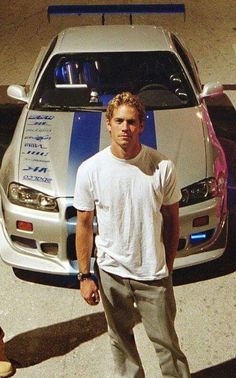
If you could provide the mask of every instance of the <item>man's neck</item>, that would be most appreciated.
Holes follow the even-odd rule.
[[[133,149],[126,149],[116,145],[112,144],[111,145],[111,151],[114,156],[120,159],[123,159],[127,160],[135,158],[139,153],[141,150],[141,144]]]

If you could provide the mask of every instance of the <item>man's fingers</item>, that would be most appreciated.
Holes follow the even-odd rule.
[[[87,303],[91,305],[95,305],[99,303],[100,299],[98,287],[96,283],[92,280],[85,280],[80,282],[80,291],[82,296]]]
[[[98,292],[94,292],[93,294],[92,292],[91,299],[92,304],[98,304],[99,302],[99,296]]]
[[[96,305],[98,304],[100,300],[99,293],[97,292],[93,292],[90,296],[86,298],[85,296],[84,298],[88,304],[92,305]]]
[[[95,303],[99,303],[100,297],[99,298],[99,294],[100,293],[96,292],[92,294],[92,298]]]

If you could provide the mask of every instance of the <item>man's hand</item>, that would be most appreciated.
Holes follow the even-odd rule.
[[[100,299],[100,297],[97,284],[96,283],[93,279],[85,279],[80,282],[80,289],[81,295],[84,299],[89,305],[96,305],[99,303]]]
[[[172,256],[170,260],[169,256],[166,256],[166,262],[168,269],[169,273],[172,273],[173,269],[174,261]]]
[[[175,203],[171,205],[162,206],[161,211],[163,218],[163,241],[165,246],[166,260],[167,266],[170,274],[172,272],[175,258],[178,246],[179,238],[179,203]]]
[[[91,254],[93,246],[93,223],[94,211],[82,211],[78,210],[77,215],[76,238],[76,250],[79,267],[80,272],[90,272],[90,262]],[[81,295],[89,305],[95,305],[99,303],[100,298],[96,281],[91,278],[87,278],[80,281],[80,287]]]

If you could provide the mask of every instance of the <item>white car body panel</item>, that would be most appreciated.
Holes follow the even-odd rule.
[[[48,57],[42,54],[30,76],[30,89],[25,106],[19,120],[11,143],[3,159],[0,174],[0,197],[1,201],[0,214],[0,255],[5,262],[16,268],[58,274],[75,274],[78,270],[75,255],[74,239],[76,220],[76,210],[72,207],[76,172],[82,161],[110,144],[110,137],[106,129],[104,109],[65,111],[61,109],[34,109],[32,103],[49,61],[61,54],[96,52],[111,52],[152,51],[171,52],[176,56],[195,96],[195,106],[177,107],[170,109],[147,110],[146,125],[141,142],[157,149],[175,162],[181,189],[185,188],[207,178],[214,177],[222,185],[219,195],[207,200],[180,208],[180,243],[174,268],[185,267],[212,260],[222,255],[226,247],[227,231],[226,185],[227,171],[224,154],[215,134],[206,108],[196,87],[200,88],[201,84],[191,54],[188,58],[192,73],[191,75],[175,48],[169,32],[153,26],[94,26],[70,28],[60,33],[57,42]],[[21,206],[10,202],[8,196],[8,188],[12,181],[56,198],[59,212],[42,211]],[[195,245],[190,237],[203,232],[207,239]],[[32,230],[28,231],[17,227],[17,220],[32,224]],[[194,222],[202,219],[206,222],[196,226]],[[94,233],[96,233],[96,223],[94,223]],[[45,66],[40,68],[43,59]]]
[[[78,28],[70,28],[66,30],[66,34],[62,33],[59,38],[58,45],[58,49],[55,49],[55,54],[62,51],[67,52],[77,51],[84,52],[97,52],[112,51],[110,52],[119,51],[147,51],[166,50],[167,42],[166,36],[167,32],[162,28],[154,26],[138,26],[140,27],[123,25],[111,25],[100,28],[100,26],[86,26],[78,31]],[[99,32],[99,38],[94,38],[97,34]],[[171,50],[171,45],[167,47]],[[114,39],[116,43],[114,46]],[[104,47],[104,41],[106,42]]]

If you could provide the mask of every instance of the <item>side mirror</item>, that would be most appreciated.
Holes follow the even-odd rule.
[[[210,82],[206,84],[205,84],[201,93],[200,94],[200,99],[202,99],[208,97],[213,97],[223,95],[223,86],[221,83],[217,82]]]
[[[22,101],[27,103],[28,102],[28,98],[26,94],[25,87],[18,85],[10,85],[7,89],[7,95],[12,98]]]

